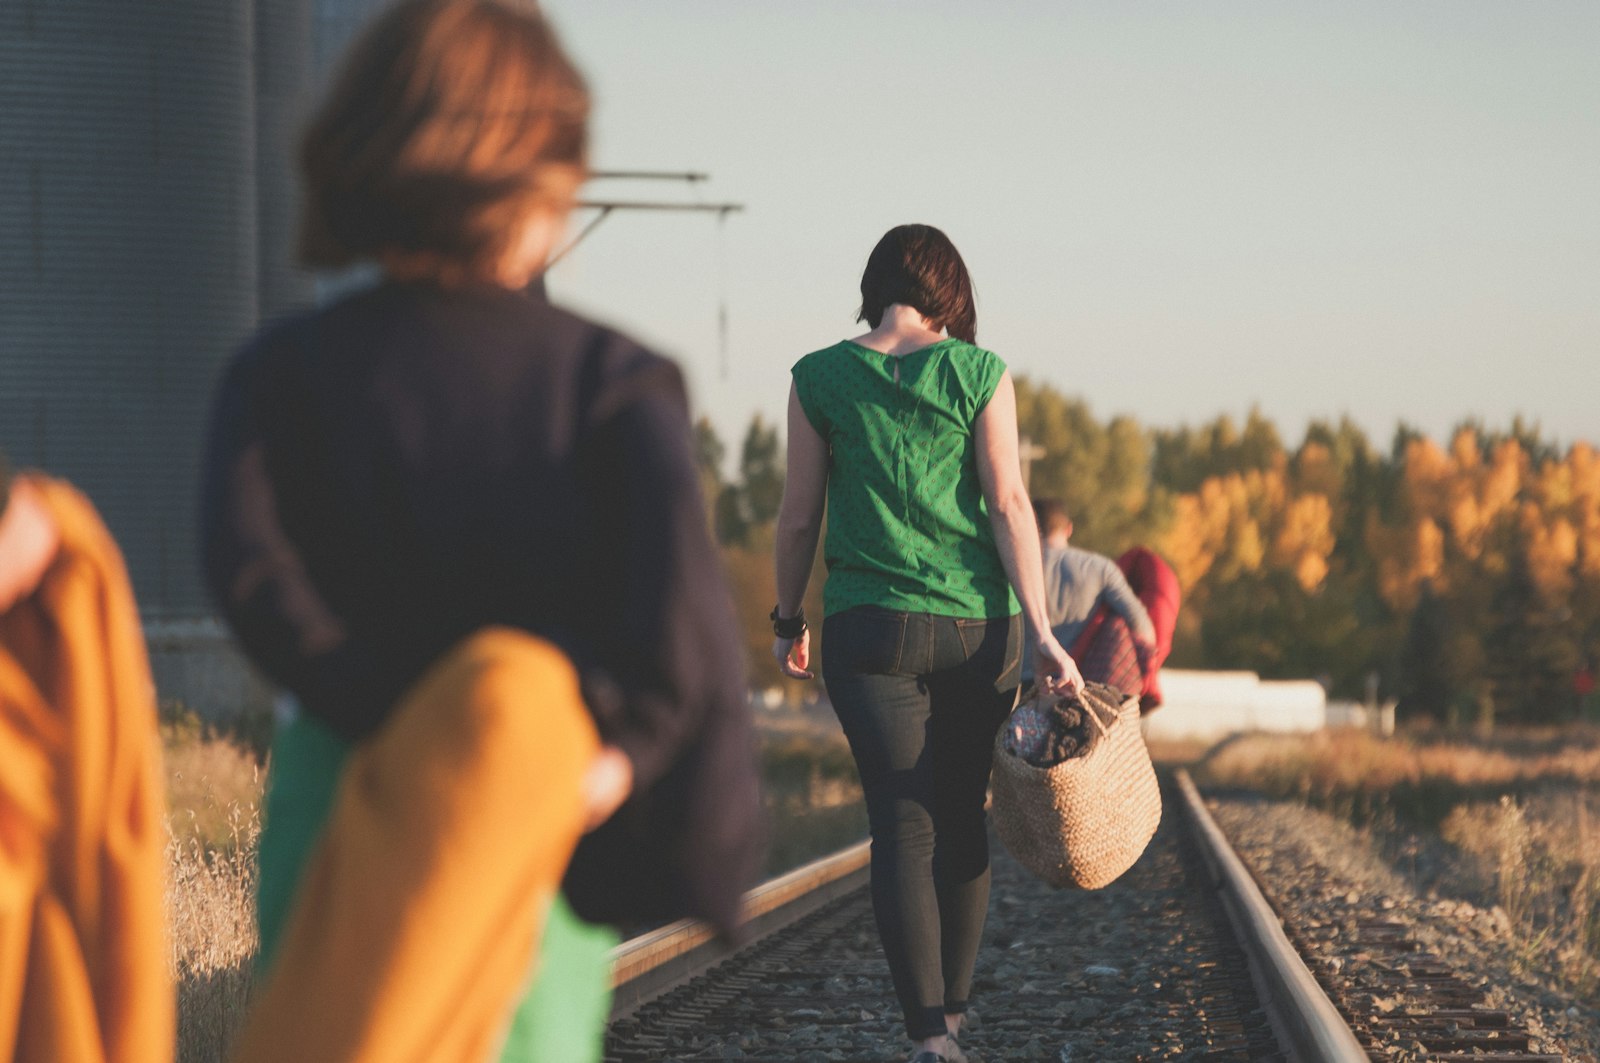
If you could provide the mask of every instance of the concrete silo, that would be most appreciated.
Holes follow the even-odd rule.
[[[314,59],[319,84],[326,84],[342,54],[364,25],[377,13],[387,7],[391,0],[316,0],[314,17],[316,21]]]
[[[245,0],[53,0],[0,6],[0,444],[20,466],[36,465],[78,483],[98,505],[125,552],[142,609],[152,618],[194,617],[208,611],[194,559],[197,462],[209,398],[218,365],[257,321],[257,277],[251,4]]]
[[[257,254],[259,314],[265,320],[312,304],[315,291],[313,274],[295,267],[294,253],[298,208],[296,161],[300,134],[311,109],[315,42],[314,4],[309,0],[256,0],[254,7],[255,140],[257,196]]]
[[[199,457],[211,395],[222,363],[262,319],[307,306],[316,298],[314,278],[292,265],[296,220],[295,144],[327,66],[382,0],[51,0],[47,3],[0,4],[0,446],[22,467],[35,466],[74,481],[96,502],[123,548],[145,618],[161,694],[219,712],[260,697],[217,624],[200,580],[195,524]]]

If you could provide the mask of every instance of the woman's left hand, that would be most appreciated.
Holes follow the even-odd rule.
[[[12,484],[9,504],[0,518],[0,614],[8,611],[14,604],[34,591],[57,554],[59,543],[59,531],[46,504],[29,481],[20,478]]]
[[[790,678],[806,680],[814,678],[814,674],[810,669],[810,632],[807,628],[795,639],[775,638],[773,646],[773,653],[784,675]]]

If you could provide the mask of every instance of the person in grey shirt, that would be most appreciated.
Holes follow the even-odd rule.
[[[1041,537],[1047,609],[1052,631],[1061,646],[1071,648],[1101,604],[1107,605],[1125,620],[1143,660],[1155,647],[1155,631],[1149,616],[1113,558],[1068,545],[1074,526],[1062,501],[1052,498],[1040,498],[1032,502]]]

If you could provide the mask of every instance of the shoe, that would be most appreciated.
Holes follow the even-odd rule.
[[[951,1063],[947,1058],[932,1051],[923,1051],[913,1057],[910,1063]]]

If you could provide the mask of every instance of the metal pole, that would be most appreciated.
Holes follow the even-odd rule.
[[[1031,475],[1031,468],[1033,461],[1045,457],[1048,452],[1042,447],[1033,443],[1031,436],[1023,435],[1019,442],[1019,455],[1021,466],[1021,472],[1025,490],[1030,489]]]

